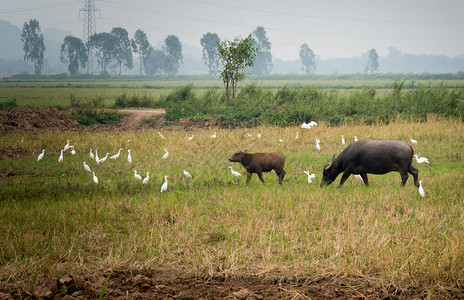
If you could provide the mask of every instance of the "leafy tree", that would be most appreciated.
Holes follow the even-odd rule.
[[[120,27],[116,27],[112,29],[111,34],[116,37],[116,43],[114,49],[114,59],[119,68],[119,75],[121,75],[122,65],[123,65],[128,69],[132,69],[133,65],[132,64],[132,51],[131,42],[128,36],[127,30]]]
[[[79,65],[84,69],[88,61],[88,55],[87,50],[82,40],[76,37],[70,36],[66,36],[63,43],[61,46],[61,52],[60,59],[63,63],[68,65],[68,71],[72,74],[77,74],[79,70]]]
[[[271,44],[266,34],[266,30],[262,26],[258,26],[252,33],[254,40],[254,47],[257,48],[257,52],[256,57],[254,61],[253,67],[251,68],[250,73],[256,75],[269,74],[272,68],[272,63]]]
[[[41,34],[41,29],[38,21],[34,19],[34,20],[30,19],[28,23],[24,23],[23,28],[21,35],[21,39],[23,43],[23,49],[25,53],[24,58],[25,61],[30,61],[34,63],[35,74],[37,75],[41,74],[41,70],[43,66],[45,49],[44,40],[43,34]]]
[[[183,60],[182,49],[182,45],[179,40],[177,36],[173,35],[168,35],[165,40],[165,44],[162,48],[165,55],[165,62],[164,69],[167,74],[177,74],[179,67]]]
[[[102,73],[106,73],[108,65],[114,60],[114,55],[115,51],[114,50],[118,41],[116,36],[112,34],[103,32],[104,33],[99,33],[92,35],[89,39],[87,43],[87,47],[92,50],[95,50],[98,63],[100,65]]]
[[[217,47],[220,40],[219,36],[215,33],[209,33],[204,34],[200,42],[203,49],[203,59],[209,70],[209,74],[216,74],[219,70],[219,55]]]
[[[164,52],[160,50],[156,50],[150,47],[148,56],[145,58],[144,62],[145,70],[146,74],[151,75],[158,74],[162,73],[164,69],[165,59],[166,58]]]
[[[142,63],[145,61],[148,56],[150,52],[150,46],[147,37],[146,33],[140,29],[138,29],[135,33],[131,43],[133,51],[134,52],[138,54],[140,62],[140,75],[142,75]]]
[[[315,72],[316,66],[315,57],[314,53],[309,47],[306,42],[301,46],[299,54],[302,65],[302,70],[307,74],[311,74]]]
[[[246,78],[244,71],[245,68],[253,66],[253,59],[255,58],[257,50],[253,44],[253,39],[251,35],[244,39],[236,37],[233,42],[226,40],[218,44],[218,50],[222,63],[223,70],[220,75],[223,80],[225,88],[227,102],[230,102],[229,87],[232,87],[232,98],[235,98],[236,87],[238,82]]]
[[[379,65],[378,61],[378,57],[379,57],[375,49],[371,49],[369,52],[369,56],[367,64],[365,70],[366,73],[372,73],[378,70]]]

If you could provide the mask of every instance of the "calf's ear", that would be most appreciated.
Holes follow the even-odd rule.
[[[335,170],[337,168],[338,164],[338,162],[333,162],[331,165],[332,170]]]

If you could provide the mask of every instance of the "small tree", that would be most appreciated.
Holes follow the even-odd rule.
[[[209,74],[216,74],[219,69],[219,55],[217,47],[220,40],[219,36],[215,33],[211,33],[207,32],[209,33],[204,34],[200,42],[203,49],[203,59],[209,70]]]
[[[315,57],[314,53],[305,42],[301,47],[299,54],[302,64],[302,70],[307,74],[311,74],[315,72],[316,66]]]
[[[30,61],[34,63],[35,74],[37,75],[41,74],[41,70],[43,66],[44,58],[44,53],[45,49],[44,40],[43,34],[41,34],[41,29],[38,21],[34,19],[34,20],[31,19],[28,23],[24,23],[23,28],[21,35],[21,39],[23,43],[23,49],[25,53],[24,58],[25,61]]]
[[[165,60],[165,56],[164,52],[160,50],[156,50],[150,47],[149,53],[147,57],[146,57],[144,61],[145,71],[147,75],[152,75],[162,73],[164,69]]]
[[[272,65],[271,42],[269,40],[266,34],[266,30],[262,26],[258,26],[252,33],[254,40],[254,47],[257,48],[257,53],[254,62],[253,66],[250,71],[252,75],[253,74],[258,75],[267,74],[271,73]]]
[[[102,73],[106,73],[108,65],[114,60],[114,50],[118,41],[117,40],[116,36],[109,33],[104,32],[92,35],[87,43],[87,47],[96,51],[96,55],[99,66],[100,65]]]
[[[164,68],[167,74],[177,74],[179,67],[183,60],[182,49],[182,45],[179,40],[177,36],[173,35],[168,35],[165,40],[165,44],[162,48],[164,53],[166,57],[165,60],[165,64]]]
[[[371,49],[369,52],[369,56],[367,64],[365,70],[366,73],[372,73],[378,70],[379,65],[378,61],[378,57],[379,57],[375,49]]]
[[[111,34],[116,37],[116,43],[115,43],[113,56],[116,63],[119,68],[119,75],[121,75],[122,65],[123,65],[128,69],[132,69],[132,49],[130,39],[129,39],[127,30],[120,27],[116,27],[112,29]]]
[[[244,71],[245,68],[253,66],[253,60],[256,55],[257,50],[253,45],[253,39],[251,35],[244,39],[236,37],[233,42],[226,40],[218,44],[219,55],[221,58],[223,69],[220,76],[223,80],[225,88],[227,102],[230,103],[229,87],[232,87],[232,98],[235,98],[235,95],[238,82],[246,78]]]
[[[134,52],[138,54],[140,62],[140,75],[142,75],[142,63],[145,61],[149,54],[150,48],[146,33],[140,29],[138,29],[135,33],[131,43],[133,51]]]
[[[61,62],[68,65],[68,71],[72,74],[77,74],[79,70],[79,66],[85,68],[88,61],[88,57],[87,50],[82,40],[76,37],[70,36],[66,36],[63,43],[61,46],[60,57]]]

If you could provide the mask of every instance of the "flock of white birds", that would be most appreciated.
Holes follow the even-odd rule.
[[[60,151],[60,155],[58,159],[59,163],[63,162],[65,152],[70,149],[71,154],[75,155],[74,145],[70,145],[70,140],[67,140],[66,145]],[[99,158],[97,149],[94,155],[93,150],[91,147],[89,154],[90,159],[94,159],[97,164],[103,163],[107,160],[109,153],[107,153],[104,157]],[[144,178],[134,170],[134,176],[136,180],[141,180],[143,184],[148,184],[150,178],[148,171]],[[83,163],[84,170],[92,174],[93,180],[98,185],[98,178],[85,161]],[[315,179],[316,175],[307,170],[303,171],[307,176],[308,185],[312,183],[312,179]],[[429,160],[425,157],[418,157],[418,155],[414,155],[417,164],[424,163],[429,164]],[[309,123],[302,123],[301,128],[309,129],[317,125],[317,123],[313,121]],[[166,191],[168,187],[167,174],[164,178],[164,182],[161,187],[160,191],[161,193]],[[425,197],[425,193],[422,184],[422,180],[420,180],[418,190],[421,197]],[[236,178],[240,178],[242,174],[236,171],[230,166],[229,167],[232,175]],[[109,157],[110,159],[115,160],[119,158],[123,149],[121,147],[117,153]],[[193,179],[192,175],[187,171],[183,169],[184,176],[188,179]],[[41,161],[43,159],[45,152],[44,148],[38,156],[37,161]],[[128,149],[127,162],[132,163],[131,149]],[[316,150],[321,151],[320,139],[316,138]],[[168,159],[169,153],[165,148],[165,152],[161,159]],[[345,146],[346,142],[343,134],[341,137],[341,144]],[[417,140],[410,138],[411,144],[417,145]],[[194,135],[190,136],[185,138],[190,141],[194,139]],[[158,131],[158,133],[163,140],[165,138],[162,133]],[[211,137],[214,140],[217,136],[216,131]],[[295,139],[299,139],[299,134],[297,130]],[[355,177],[362,180],[361,176],[356,174]],[[354,142],[358,141],[358,137],[354,136]],[[249,133],[247,133],[248,138],[253,136]],[[258,138],[261,138],[262,134],[258,133]],[[284,140],[279,139],[279,142],[284,143]]]

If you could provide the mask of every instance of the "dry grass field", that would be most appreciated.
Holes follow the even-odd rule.
[[[184,129],[173,127],[161,130],[164,140],[156,130],[122,131],[81,131],[1,132],[0,149],[11,149],[9,156],[3,152],[0,161],[0,292],[20,298],[33,296],[33,288],[41,279],[70,277],[77,282],[101,282],[94,285],[82,284],[82,297],[98,297],[105,279],[111,274],[106,293],[117,297],[122,285],[121,274],[153,274],[157,271],[210,281],[213,287],[216,283],[247,279],[248,283],[258,281],[281,287],[274,293],[248,287],[255,296],[267,298],[407,297],[444,298],[464,297],[464,163],[464,126],[462,122],[429,117],[428,121],[420,123],[398,120],[387,125],[348,125],[332,127],[321,124],[311,129],[292,127],[261,127],[246,129]],[[350,144],[355,135],[360,139],[398,139],[409,143],[410,138],[416,138],[415,153],[429,158],[430,164],[415,164],[427,195],[421,198],[411,176],[403,189],[399,173],[369,176],[370,188],[352,176],[339,190],[336,183],[324,188],[319,186],[324,165],[347,146],[340,143],[342,134]],[[238,149],[246,149],[250,152],[279,151],[285,155],[287,174],[281,187],[274,173],[265,173],[263,186],[256,174],[247,186],[244,177],[236,181],[228,167],[245,174],[243,167],[226,160]],[[119,148],[123,149],[120,158],[97,164],[88,156],[91,148],[101,156],[115,154]],[[63,163],[57,162],[60,151],[69,139],[76,152],[75,156],[65,151]],[[334,294],[323,294],[312,288],[329,281]],[[82,165],[85,160],[100,180],[97,185]],[[134,169],[144,177],[150,172],[149,182],[145,185],[134,178]],[[309,185],[304,170],[317,174],[315,180]],[[231,288],[209,298],[231,296]],[[158,297],[173,297],[178,294],[162,293],[158,283]],[[168,179],[168,191],[160,192],[166,174]],[[315,149],[315,138],[321,139],[321,152]],[[36,161],[42,148],[46,151],[43,160]],[[192,173],[193,179],[185,179],[183,169]],[[127,149],[131,149],[132,163],[127,162]],[[143,296],[134,280],[135,295]],[[169,150],[169,158],[161,159],[165,149]],[[89,274],[101,274],[94,281]],[[353,294],[337,294],[337,289]],[[217,139],[210,138],[216,131]]]

